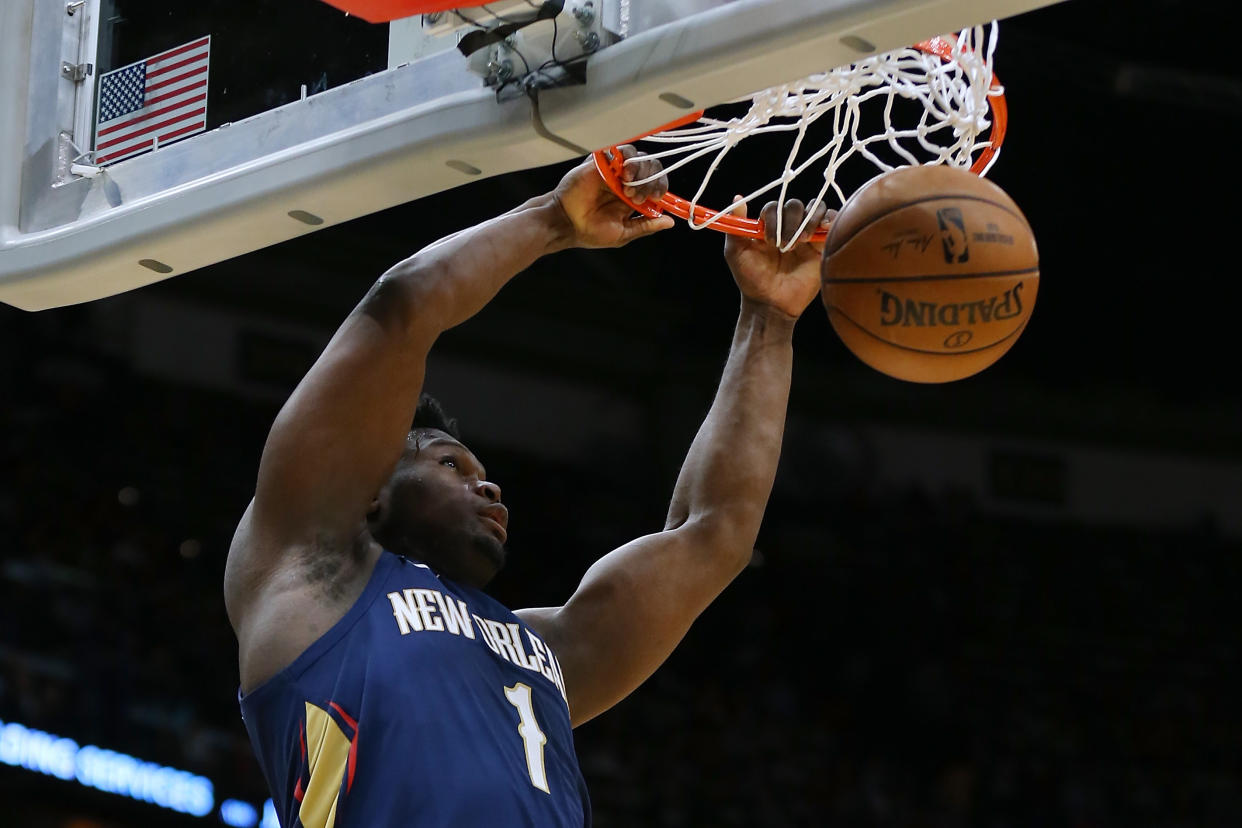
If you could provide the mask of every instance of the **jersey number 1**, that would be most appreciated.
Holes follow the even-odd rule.
[[[544,761],[544,746],[547,740],[546,736],[539,726],[535,717],[532,704],[531,689],[528,685],[519,682],[513,686],[504,688],[505,697],[517,709],[520,719],[517,730],[524,744],[527,765],[532,785],[546,793],[550,793],[548,785]]]

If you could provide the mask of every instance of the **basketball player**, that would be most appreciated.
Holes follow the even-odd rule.
[[[501,490],[433,401],[419,405],[427,355],[439,334],[471,317],[537,257],[570,247],[616,247],[671,227],[672,218],[639,218],[609,191],[589,160],[566,175],[554,191],[425,248],[385,273],[350,314],[279,413],[263,450],[254,498],[242,517],[230,550],[224,582],[227,610],[239,643],[241,711],[283,826],[371,828],[394,826],[589,826],[590,804],[574,752],[571,728],[614,706],[663,663],[697,616],[749,562],[777,467],[790,380],[794,323],[820,289],[819,252],[806,242],[783,254],[764,242],[728,239],[725,256],[741,292],[740,316],[717,396],[684,461],[663,529],[599,558],[564,605],[511,611],[481,591],[504,564],[508,516]],[[628,182],[661,172],[659,165],[626,147]],[[805,213],[801,203],[788,202],[782,227],[797,229]],[[630,192],[637,200],[660,197],[667,184],[663,179]],[[763,216],[775,228],[776,207],[770,203]]]

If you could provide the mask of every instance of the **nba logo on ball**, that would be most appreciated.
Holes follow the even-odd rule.
[[[937,218],[946,262],[953,263],[966,263],[969,259],[969,250],[964,220],[960,209],[953,207],[937,210]]]
[[[1039,284],[1038,254],[1031,229],[1018,206],[1002,189],[967,170],[943,166],[901,168],[876,177],[851,196],[835,219],[826,240],[821,294],[832,326],[847,347],[866,364],[897,379],[927,383],[947,382],[973,375],[997,361],[1015,343],[1029,320]]]

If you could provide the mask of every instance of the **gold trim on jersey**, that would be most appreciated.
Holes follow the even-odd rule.
[[[334,828],[340,789],[346,773],[351,745],[350,741],[328,712],[306,701],[306,742],[309,779],[299,810],[299,818],[305,828]]]

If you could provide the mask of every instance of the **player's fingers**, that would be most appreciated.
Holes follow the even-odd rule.
[[[650,235],[673,227],[675,223],[673,217],[668,215],[661,215],[653,218],[643,217],[635,217],[628,220],[622,232],[620,243],[625,244],[635,239]]]
[[[825,212],[818,225],[819,229],[825,231],[825,236],[823,240],[816,242],[811,242],[811,246],[818,254],[824,254],[826,247],[827,234],[836,220],[840,210],[828,208]]]
[[[636,179],[629,161],[639,154],[633,145],[627,144],[617,145],[616,149],[622,160],[621,169],[619,177],[622,183],[622,191],[625,197],[633,201],[637,201],[637,191],[627,183]]]
[[[639,154],[626,162],[624,180],[631,182],[640,182],[631,187],[635,194],[632,198],[638,203],[648,199],[659,200],[668,190],[668,181],[667,176],[663,175],[663,167],[659,160]]]
[[[805,223],[805,228],[799,239],[800,243],[809,241],[812,235],[823,226],[828,211],[826,204],[821,200],[817,200],[814,205],[809,218]]]
[[[724,249],[726,259],[730,259],[738,250],[751,243],[750,241],[732,233],[726,233]],[[724,209],[724,214],[746,219],[748,210],[746,202],[740,194],[735,194],[729,207]]]
[[[804,203],[797,199],[791,199],[786,201],[781,210],[781,222],[779,243],[783,247],[789,244],[795,237],[801,226],[806,214]]]
[[[767,244],[773,246],[777,245],[777,233],[779,217],[780,215],[777,202],[770,201],[765,204],[760,213],[760,219],[763,224],[764,230],[764,239]]]
[[[624,181],[629,182],[643,177],[641,173],[642,166],[648,159],[632,145],[620,145],[618,149],[622,156],[623,162],[621,176]]]

